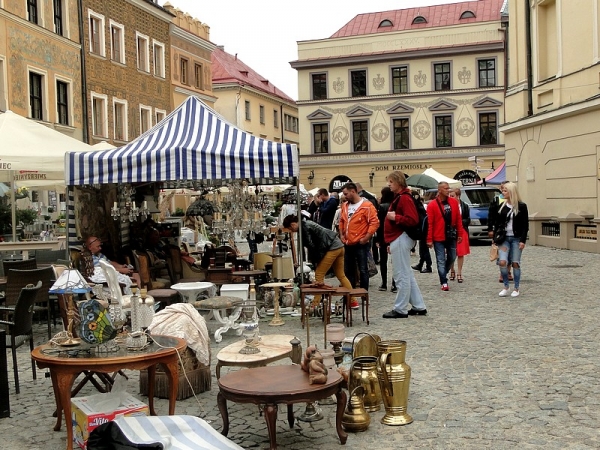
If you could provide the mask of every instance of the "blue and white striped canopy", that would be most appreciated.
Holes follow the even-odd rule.
[[[70,152],[65,155],[65,173],[67,185],[126,183],[183,180],[201,180],[291,178],[298,176],[299,168],[296,145],[279,143],[256,137],[237,128],[223,119],[198,98],[191,96],[156,126],[127,145],[111,150],[92,152]]]

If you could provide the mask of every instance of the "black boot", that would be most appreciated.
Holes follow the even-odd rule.
[[[422,268],[423,265],[421,264],[418,264],[411,266],[413,270],[420,272],[421,272]]]

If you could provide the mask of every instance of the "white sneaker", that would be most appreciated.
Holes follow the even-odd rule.
[[[508,295],[509,291],[509,290],[505,288],[501,292],[500,290],[499,296],[502,297],[506,297]]]
[[[511,297],[517,297],[521,294],[520,293],[518,289],[514,289],[512,293],[511,292]]]

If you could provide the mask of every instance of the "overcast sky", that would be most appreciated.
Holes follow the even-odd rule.
[[[190,0],[168,0],[172,5],[186,12],[210,26],[210,39],[214,44],[224,45],[226,53],[237,54],[240,59],[292,98],[297,99],[297,71],[291,68],[289,62],[297,59],[297,41],[320,39],[329,37],[358,14],[439,4],[457,3],[457,0],[380,0],[372,4],[363,0],[299,0],[291,2],[284,0],[218,0],[212,1]],[[161,5],[167,3],[161,0]]]

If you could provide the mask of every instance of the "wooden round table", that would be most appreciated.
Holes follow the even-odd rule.
[[[110,373],[123,369],[130,369],[137,370],[148,369],[148,393],[150,414],[156,415],[154,408],[154,393],[156,365],[163,364],[169,383],[169,415],[174,415],[178,385],[178,353],[181,354],[187,347],[185,340],[174,337],[153,335],[154,342],[143,350],[135,351],[129,351],[122,346],[118,351],[105,353],[85,352],[82,346],[68,347],[53,347],[47,344],[35,348],[31,353],[32,358],[40,369],[48,368],[50,371],[57,409],[57,420],[54,430],[59,431],[61,427],[62,412],[64,411],[67,436],[67,450],[73,450],[73,433],[71,403],[71,391],[74,381],[81,372],[88,371]]]
[[[239,403],[249,403],[266,406],[264,408],[270,443],[270,449],[276,449],[276,424],[278,404],[286,404],[289,427],[293,428],[294,421],[293,404],[317,401],[335,394],[337,401],[336,416],[335,420],[337,433],[342,445],[346,443],[347,435],[341,427],[347,396],[342,387],[342,377],[339,372],[330,369],[326,384],[309,384],[309,375],[297,365],[276,365],[265,367],[251,368],[229,373],[218,380],[219,390],[217,397],[218,406],[223,420],[223,427],[222,434],[227,437],[229,430],[229,419],[227,407],[227,400]]]

